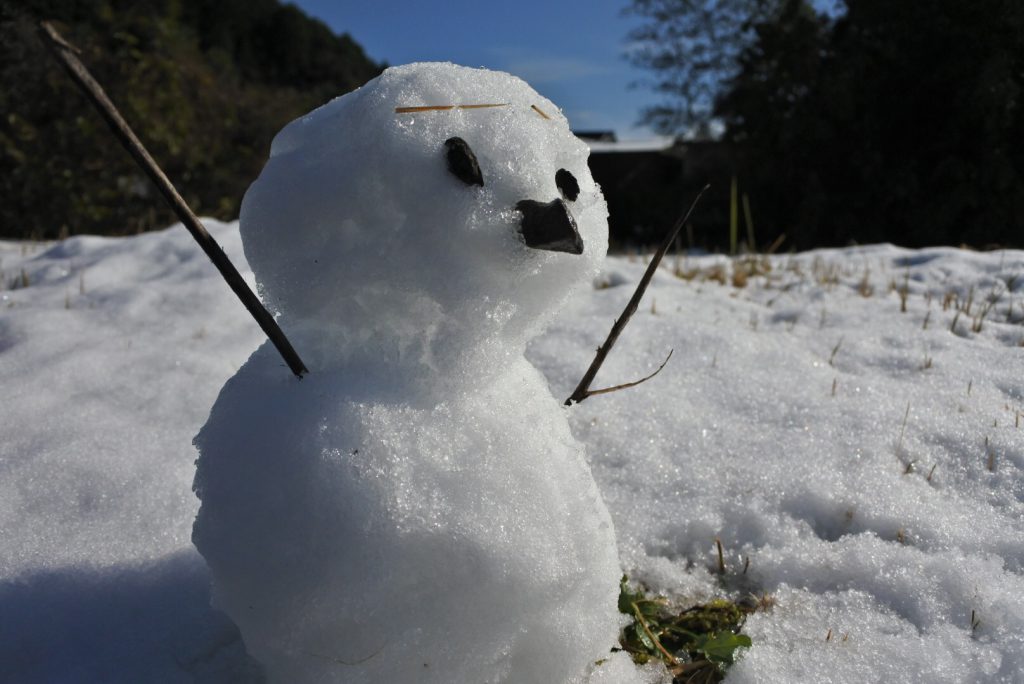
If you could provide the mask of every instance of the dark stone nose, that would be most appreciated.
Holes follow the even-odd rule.
[[[562,252],[579,255],[583,253],[584,245],[575,222],[564,201],[559,198],[548,203],[543,203],[532,200],[523,200],[516,203],[516,208],[522,215],[520,230],[528,247],[538,249]]]

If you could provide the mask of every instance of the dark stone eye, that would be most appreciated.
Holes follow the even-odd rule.
[[[579,197],[580,189],[578,182],[572,174],[565,169],[559,169],[556,173],[555,179],[557,186],[564,198],[570,201],[574,201]]]
[[[467,143],[461,137],[452,137],[445,141],[447,166],[450,172],[467,185],[483,186],[484,184],[478,162],[473,152]]]

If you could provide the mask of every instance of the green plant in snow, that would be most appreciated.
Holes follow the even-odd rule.
[[[640,588],[632,592],[627,583],[627,577],[622,577],[618,605],[619,611],[631,617],[632,621],[623,631],[620,642],[623,649],[631,654],[635,662],[642,664],[656,658],[665,663],[677,683],[700,684],[721,681],[728,667],[734,663],[739,649],[751,647],[751,638],[739,632],[749,610],[725,599],[718,599],[677,612],[671,609],[667,600],[662,597],[649,598]]]

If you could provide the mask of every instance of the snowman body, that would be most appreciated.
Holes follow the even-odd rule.
[[[275,139],[269,162],[243,202],[241,225],[245,249],[262,293],[311,371],[301,382],[288,375],[269,343],[260,348],[225,386],[198,437],[196,491],[202,502],[192,537],[211,570],[215,603],[237,623],[250,653],[265,666],[272,682],[577,682],[616,642],[618,563],[612,526],[583,454],[544,378],[523,357],[525,346],[579,283],[590,281],[606,251],[606,207],[586,167],[587,148],[572,136],[559,110],[518,79],[495,72],[432,63],[390,69],[366,86],[290,124]]]

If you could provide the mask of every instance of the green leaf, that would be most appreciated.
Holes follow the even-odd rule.
[[[620,581],[620,592],[618,600],[618,608],[619,612],[628,615],[633,615],[633,604],[644,599],[643,591],[630,592],[627,585],[627,576],[623,575]]]
[[[638,631],[638,636],[640,640],[644,645],[646,649],[652,652],[656,652],[656,647],[653,641],[645,631],[641,627]]]
[[[702,643],[694,649],[704,654],[709,661],[729,665],[733,664],[736,650],[742,647],[750,647],[752,642],[748,636],[735,634],[731,632],[721,632],[704,638]]]
[[[627,645],[634,650],[647,651],[653,654],[656,650],[656,646],[643,628],[639,623],[634,623],[625,629]]]
[[[624,573],[620,580],[620,591],[618,599],[618,609],[622,614],[627,612],[626,608],[629,606],[629,594],[627,586],[627,577]]]
[[[633,606],[646,618],[652,619],[657,617],[660,613],[663,601],[656,599],[641,599],[633,602]]]

